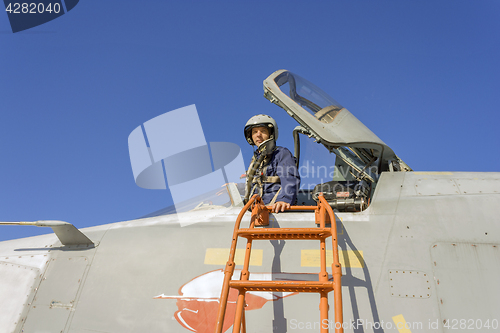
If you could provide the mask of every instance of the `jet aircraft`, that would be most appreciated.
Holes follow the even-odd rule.
[[[349,111],[313,84],[288,70],[278,70],[264,80],[264,96],[298,122],[293,134],[299,170],[305,170],[302,181],[308,184],[299,191],[296,209],[277,214],[269,213],[269,228],[317,228],[314,212],[299,208],[316,205],[321,193],[333,210],[336,228],[332,235],[336,240],[342,275],[341,286],[343,316],[340,323],[345,332],[498,332],[500,316],[500,226],[497,208],[500,204],[500,173],[414,171]],[[215,332],[224,276],[236,219],[242,213],[242,226],[251,224],[251,213],[243,209],[244,184],[228,183],[176,206],[176,210],[168,208],[139,219],[92,227],[79,230],[69,223],[60,221],[16,222],[20,224],[52,227],[54,234],[0,242],[0,332]],[[339,331],[334,320],[335,305],[331,293],[329,315],[326,327],[319,314],[320,299],[316,293],[265,291],[247,291],[245,298],[245,319],[247,330],[255,332]],[[254,241],[249,264],[250,280],[271,281],[317,281],[321,263],[317,242],[310,240],[274,240]],[[237,290],[230,288],[222,331],[230,331],[236,311]],[[246,245],[240,241],[235,252],[233,279],[239,279]],[[327,266],[334,262],[334,249],[330,246],[326,251]],[[329,270],[328,282],[334,278]]]

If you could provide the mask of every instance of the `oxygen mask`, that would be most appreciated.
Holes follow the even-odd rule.
[[[257,150],[259,153],[265,156],[267,155],[271,155],[273,152],[276,146],[276,144],[274,138],[270,138],[262,142],[259,146]]]

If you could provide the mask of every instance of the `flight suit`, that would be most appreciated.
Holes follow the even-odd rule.
[[[287,148],[276,146],[271,156],[265,159],[257,169],[252,183],[250,197],[257,193],[262,197],[264,204],[269,205],[282,201],[294,205],[297,199],[297,192],[300,186],[300,177],[296,165],[296,159]],[[256,151],[250,165],[249,170],[259,157],[259,152]]]

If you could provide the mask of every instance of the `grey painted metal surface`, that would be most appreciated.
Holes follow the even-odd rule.
[[[479,330],[489,319],[490,325],[494,325],[493,318],[498,319],[500,304],[500,287],[498,280],[500,273],[500,244],[468,242],[438,242],[431,247],[431,254],[437,292],[439,311],[444,324],[448,326],[445,331],[452,331],[462,328],[462,330]]]
[[[2,264],[14,255],[22,254],[17,268],[0,269],[2,276],[2,298],[23,314],[24,324],[2,326],[2,332],[92,332],[135,332],[139,331],[182,332],[194,327],[202,333],[204,325],[209,325],[216,301],[203,298],[217,295],[217,280],[198,284],[208,273],[223,269],[226,260],[233,226],[239,207],[212,210],[195,223],[182,228],[176,216],[165,216],[125,222],[83,230],[90,238],[99,240],[99,247],[80,250],[59,245],[56,236],[49,235],[1,243]],[[499,272],[498,247],[500,230],[496,211],[490,208],[500,205],[500,196],[496,194],[424,194],[416,190],[424,178],[436,184],[449,179],[457,183],[472,178],[500,180],[499,173],[447,173],[443,175],[419,173],[387,173],[382,174],[369,209],[358,213],[338,213],[339,223],[338,237],[343,271],[344,321],[348,327],[345,332],[397,332],[393,317],[402,316],[413,332],[447,332],[443,320],[474,320],[474,325],[485,324],[493,325],[499,313],[497,277]],[[277,325],[277,332],[313,331],[318,321],[318,296],[301,294],[284,296],[280,295],[255,295],[251,305],[256,309],[247,311],[248,328],[252,331],[270,331]],[[319,269],[315,260],[316,243],[304,241],[284,242],[261,241],[254,244],[256,258],[250,272],[273,274],[298,272],[315,274]],[[296,213],[272,215],[272,226],[304,226],[313,222],[311,213]],[[8,277],[26,277],[18,283],[7,281],[7,287],[24,291],[28,296],[20,297],[22,292],[7,293],[5,287]],[[32,263],[25,263],[29,274],[18,274],[22,269],[21,262],[26,255],[34,255]],[[192,293],[184,299],[179,291],[184,286]],[[425,329],[436,323],[440,324],[436,330]],[[16,316],[12,315],[1,319],[8,322]]]

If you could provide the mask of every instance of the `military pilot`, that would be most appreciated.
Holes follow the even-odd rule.
[[[276,146],[276,141],[278,137],[278,128],[274,119],[270,116],[261,114],[251,117],[246,124],[244,130],[245,137],[248,143],[258,147],[253,156],[247,174],[247,182],[246,186],[245,203],[253,194],[258,194],[263,200],[264,204],[272,206],[272,211],[276,213],[282,212],[291,205],[295,204],[300,183],[300,177],[296,165],[296,159],[287,148]]]

